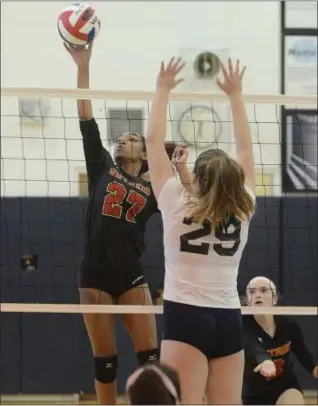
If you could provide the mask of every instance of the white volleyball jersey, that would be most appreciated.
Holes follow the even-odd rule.
[[[158,206],[162,214],[164,233],[165,267],[164,299],[170,301],[205,307],[228,308],[241,308],[237,287],[238,268],[248,236],[249,221],[238,222],[235,218],[231,218],[227,227],[214,232],[211,228],[211,223],[207,221],[206,225],[192,224],[185,220],[188,213],[188,207],[186,203],[189,196],[182,184],[177,178],[173,177],[165,183],[158,200]],[[255,201],[255,196],[251,189],[247,189]]]

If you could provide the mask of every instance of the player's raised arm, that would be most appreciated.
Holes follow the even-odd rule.
[[[230,58],[228,61],[228,69],[222,63],[221,66],[224,78],[223,83],[217,78],[217,84],[227,95],[230,101],[234,126],[234,135],[235,139],[237,160],[245,172],[246,179],[250,187],[254,188],[255,184],[255,174],[253,152],[251,133],[242,93],[242,82],[246,67],[240,68],[240,62],[237,60],[234,68]]]
[[[76,64],[78,69],[77,78],[77,89],[89,89],[90,83],[90,61],[92,53],[93,45],[93,41],[87,47],[73,47],[68,45],[64,42],[64,47],[71,56]],[[90,99],[86,100],[77,100],[78,113],[80,120],[90,120],[93,118],[92,103]]]
[[[166,67],[162,61],[157,83],[156,94],[151,106],[147,130],[146,141],[147,153],[150,177],[156,198],[158,198],[162,188],[169,178],[174,175],[173,169],[169,158],[166,151],[164,142],[166,135],[166,115],[170,92],[183,80],[175,78],[182,69],[184,65],[180,58],[176,60],[172,58]]]
[[[172,161],[175,166],[180,178],[181,182],[186,190],[191,194],[195,194],[194,186],[193,181],[193,177],[190,173],[187,166],[188,154],[187,148],[184,146],[179,146],[175,148],[175,149],[172,156]]]
[[[101,141],[99,129],[97,124],[93,116],[92,106],[92,102],[89,98],[88,100],[77,100],[78,113],[80,121],[80,128],[83,139],[83,144],[88,176],[90,181],[97,178],[103,170],[105,163],[111,165],[113,161],[109,153],[104,148]],[[90,83],[90,60],[92,53],[93,43],[90,43],[87,48],[85,47],[72,47],[64,43],[64,46],[73,59],[77,66],[77,85],[78,89],[89,89]]]

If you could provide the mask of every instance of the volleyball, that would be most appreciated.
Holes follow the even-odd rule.
[[[94,40],[98,35],[100,28],[100,20],[95,10],[92,6],[80,3],[72,3],[60,12],[58,19],[58,26],[59,34],[66,43],[76,46],[85,46]]]

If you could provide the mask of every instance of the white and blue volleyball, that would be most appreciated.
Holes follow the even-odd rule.
[[[58,20],[58,27],[59,33],[63,40],[67,43],[74,46],[84,46],[95,40],[100,30],[100,20],[95,10],[92,6],[80,3],[71,4],[61,11]]]

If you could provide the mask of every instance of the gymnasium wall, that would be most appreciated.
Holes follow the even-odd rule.
[[[76,284],[78,266],[82,253],[83,229],[87,199],[69,198],[28,198],[2,197],[1,202],[1,292],[1,302],[59,303],[78,303]],[[93,393],[93,368],[90,347],[80,315],[36,314],[1,314],[1,393]],[[240,265],[239,289],[242,294],[249,279],[257,275],[265,275],[277,283],[282,293],[280,300],[281,305],[317,306],[317,201],[313,198],[258,198],[258,208],[251,225],[249,240]],[[148,224],[146,236],[147,249],[142,260],[146,277],[153,293],[162,287],[164,273],[161,224],[160,216],[154,216]],[[117,333],[119,360],[119,391],[123,392],[126,378],[137,364],[130,338],[118,320]],[[303,330],[306,342],[313,354],[317,357],[317,317],[299,317],[298,320]],[[20,265],[21,256],[27,253],[38,254],[38,269],[34,272],[22,271]],[[315,386],[314,379],[296,363],[303,387],[312,390]],[[159,338],[162,330],[161,316],[157,316]]]
[[[154,88],[154,79],[161,59],[180,52],[184,48],[231,49],[234,58],[239,57],[251,68],[246,83],[246,91],[256,93],[277,93],[279,89],[279,4],[264,2],[239,2],[235,3],[215,2],[126,2],[99,2],[93,3],[101,18],[102,28],[95,46],[92,67],[92,88],[119,90],[148,90]],[[67,2],[3,2],[1,19],[3,35],[1,41],[2,67],[2,86],[24,86],[69,88],[75,85],[75,71],[74,66],[64,51],[57,30],[57,15]]]
[[[198,91],[219,92],[214,83],[194,79],[193,63],[196,56],[206,50],[215,52],[224,60],[230,55],[248,66],[244,87],[245,93],[266,94],[278,94],[280,89],[280,40],[279,29],[280,21],[279,2],[170,2],[97,2],[96,7],[101,17],[102,27],[94,48],[91,87],[95,89],[122,90],[153,90],[160,61],[174,55],[182,55],[188,64],[185,73],[186,81],[180,91]],[[78,175],[85,170],[81,141],[78,126],[75,101],[55,99],[43,101],[40,109],[37,102],[24,102],[30,114],[46,117],[33,123],[26,119],[20,119],[18,99],[5,97],[1,106],[2,116],[2,194],[8,195],[47,196],[78,196]],[[1,66],[2,86],[72,88],[76,87],[76,66],[64,49],[57,30],[56,21],[59,11],[64,7],[64,2],[4,2],[2,6],[1,27],[3,33],[1,41]],[[248,105],[248,111],[253,133],[255,159],[260,171],[275,178],[268,181],[277,186],[271,189],[271,193],[280,194],[280,155],[279,107],[274,105]],[[109,148],[106,117],[110,107],[142,107],[144,114],[144,130],[149,106],[148,102],[105,101],[101,100],[94,103],[94,113],[99,123],[104,144]],[[233,141],[231,124],[223,123],[220,147],[231,151],[229,142]],[[231,117],[227,104],[221,103],[214,106],[220,116],[220,120],[229,121]],[[170,111],[174,125],[187,106],[181,103]],[[168,138],[178,139],[177,131],[173,125],[168,125]],[[193,149],[190,160],[194,160],[196,153]],[[27,36],[27,42],[21,40]]]

